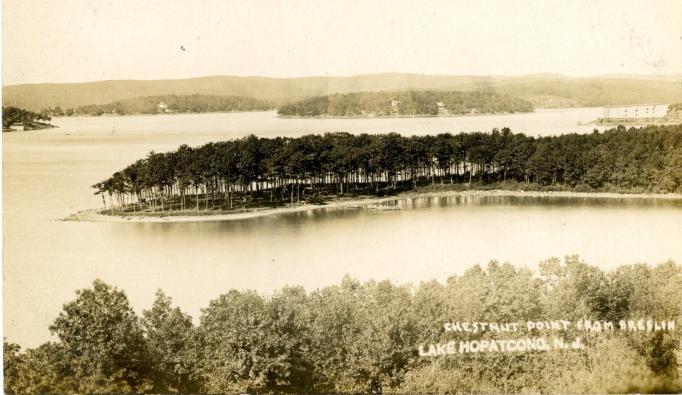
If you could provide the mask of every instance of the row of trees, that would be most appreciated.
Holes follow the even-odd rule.
[[[682,267],[670,261],[653,267],[642,264],[623,266],[608,273],[570,256],[563,263],[555,258],[541,263],[537,275],[525,268],[491,262],[484,268],[476,265],[460,276],[451,276],[445,283],[430,281],[414,286],[372,281],[361,283],[347,277],[338,285],[307,292],[299,287],[286,287],[266,297],[251,291],[232,290],[211,301],[202,312],[198,326],[160,290],[152,307],[137,317],[123,291],[97,280],[91,288],[77,291],[76,299],[66,304],[50,329],[59,339],[22,352],[16,344],[6,343],[4,356],[5,392],[11,394],[77,393],[365,393],[382,388],[385,393],[588,393],[677,392],[682,390],[679,322],[682,317]],[[581,337],[585,349],[465,354],[434,358],[419,358],[418,347],[425,343],[465,339],[464,335],[443,331],[443,323],[456,321],[519,322],[561,319],[574,322],[581,319],[610,320],[631,319],[677,320],[676,330],[627,332],[617,330],[591,334],[572,328],[557,336]],[[515,338],[525,334],[468,334],[468,339]]]
[[[133,98],[100,105],[88,105],[75,108],[63,109],[58,106],[45,111],[54,116],[92,115],[97,116],[105,114],[116,114],[120,115],[133,114],[152,114],[160,112],[189,113],[246,111],[263,111],[272,109],[272,105],[263,101],[248,97],[224,95],[159,95]],[[159,103],[165,104],[165,108],[159,109]]]
[[[51,119],[50,114],[46,112],[36,113],[16,107],[6,107],[2,106],[2,123],[3,129],[10,129],[13,125],[22,124],[25,130],[28,130],[32,128],[40,128],[40,125],[52,126],[47,124],[39,122],[37,121],[50,121]]]
[[[674,103],[670,105],[669,105],[665,119],[668,120],[673,121],[682,120],[682,103]]]
[[[682,125],[665,127],[617,128],[602,133],[576,134],[537,138],[513,133],[508,129],[472,133],[404,137],[394,133],[381,135],[333,133],[292,138],[259,138],[253,135],[237,140],[211,143],[198,147],[182,146],[174,152],[152,153],[94,186],[103,198],[109,197],[110,208],[115,204],[128,211],[148,210],[230,208],[252,202],[274,205],[335,194],[365,194],[390,193],[429,183],[514,182],[527,183],[528,187],[562,186],[583,191],[616,188],[634,191],[669,192],[682,191]]]
[[[281,106],[278,111],[279,115],[308,117],[323,116],[334,116],[338,117],[367,115],[386,116],[392,116],[439,115],[439,110],[437,103],[442,103],[444,111],[451,115],[477,113],[508,113],[533,111],[533,105],[529,102],[509,95],[497,94],[488,90],[470,92],[450,91],[429,91],[363,92],[314,97]]]

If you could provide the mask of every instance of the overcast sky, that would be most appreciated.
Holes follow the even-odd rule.
[[[76,82],[115,79],[161,79],[216,75],[253,75],[279,77],[326,75],[340,76],[384,72],[403,72],[433,74],[514,75],[547,72],[579,76],[610,74],[682,74],[682,0],[664,1],[481,1],[475,0],[439,2],[393,1],[226,1],[135,0],[85,1],[3,0],[3,84],[50,82]]]

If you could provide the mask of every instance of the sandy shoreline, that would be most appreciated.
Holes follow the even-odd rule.
[[[409,192],[394,196],[378,198],[370,197],[344,200],[340,198],[321,205],[307,204],[301,204],[284,207],[256,209],[247,212],[191,215],[149,215],[123,216],[100,214],[101,209],[94,209],[82,211],[63,219],[65,221],[88,222],[127,222],[150,223],[189,222],[224,221],[239,220],[282,214],[329,208],[372,208],[370,206],[397,200],[430,197],[468,196],[483,197],[561,197],[584,198],[606,198],[653,199],[682,200],[682,194],[632,194],[556,191],[549,192],[531,191],[497,190],[469,190],[465,191]]]

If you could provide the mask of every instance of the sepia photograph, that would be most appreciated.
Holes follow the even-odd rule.
[[[682,0],[428,0],[317,0],[2,0],[2,377],[4,394],[344,394],[682,394]]]

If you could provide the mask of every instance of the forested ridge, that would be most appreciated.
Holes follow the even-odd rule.
[[[394,133],[377,135],[338,133],[287,138],[259,138],[253,135],[236,140],[211,143],[196,147],[182,146],[172,152],[150,154],[93,186],[109,208],[125,212],[183,210],[225,210],[258,206],[272,206],[303,201],[314,202],[333,196],[384,195],[432,184],[487,184],[503,182],[522,183],[526,189],[561,188],[578,191],[682,192],[682,125],[629,128],[619,127],[600,133],[537,137],[511,133],[508,129],[469,133],[405,137]]]
[[[184,113],[225,112],[250,111],[263,111],[272,109],[272,104],[263,101],[248,97],[221,95],[196,95],[163,95],[139,97],[98,105],[86,105],[75,108],[69,108],[63,109],[59,106],[47,109],[46,112],[54,116],[90,115],[97,116],[108,114],[124,115],[129,114],[153,114],[161,112]],[[159,108],[160,103],[165,107]]]
[[[16,344],[4,342],[4,389],[7,394],[81,393],[329,393],[358,394],[381,388],[384,393],[588,393],[677,392],[682,390],[680,379],[680,320],[682,316],[682,267],[674,263],[624,265],[608,273],[570,256],[562,262],[555,258],[540,263],[538,272],[504,263],[490,262],[487,267],[475,266],[445,282],[431,281],[402,286],[388,281],[362,283],[346,276],[340,284],[311,291],[289,286],[267,295],[233,289],[209,302],[196,326],[189,315],[172,305],[172,299],[159,290],[154,303],[139,316],[132,309],[124,292],[97,279],[90,288],[79,290],[49,327],[56,340],[22,352]],[[456,321],[519,322],[559,319],[615,321],[644,319],[676,320],[675,330],[579,332],[574,327],[565,334],[569,339],[580,335],[585,348],[572,350],[473,353],[431,358],[419,357],[418,348],[423,343],[463,339],[443,330],[443,323]],[[467,339],[495,339],[496,334],[469,334]]]
[[[137,81],[125,80],[78,83],[32,84],[3,86],[3,105],[21,107],[34,111],[59,106],[65,109],[94,104],[105,104],[138,97],[166,95],[233,95],[280,103],[289,103],[310,97],[357,92],[424,90],[453,91],[476,91],[482,89],[490,89],[532,102],[537,107],[548,108],[656,103],[670,103],[682,101],[682,91],[679,86],[680,75],[658,76],[612,76],[577,78],[553,74],[539,74],[519,76],[458,76],[391,73],[337,77],[272,78],[258,77],[215,76],[175,80],[157,80]]]
[[[365,92],[342,94],[338,94],[308,98],[301,101],[284,105],[279,108],[278,113],[284,116],[316,117],[321,116],[342,117],[367,116],[417,116],[458,115],[476,113],[502,113],[529,112],[533,110],[533,106],[530,102],[508,95],[497,94],[490,90],[484,91],[466,92],[452,91],[448,92],[438,91]],[[439,102],[442,108],[439,110]]]

